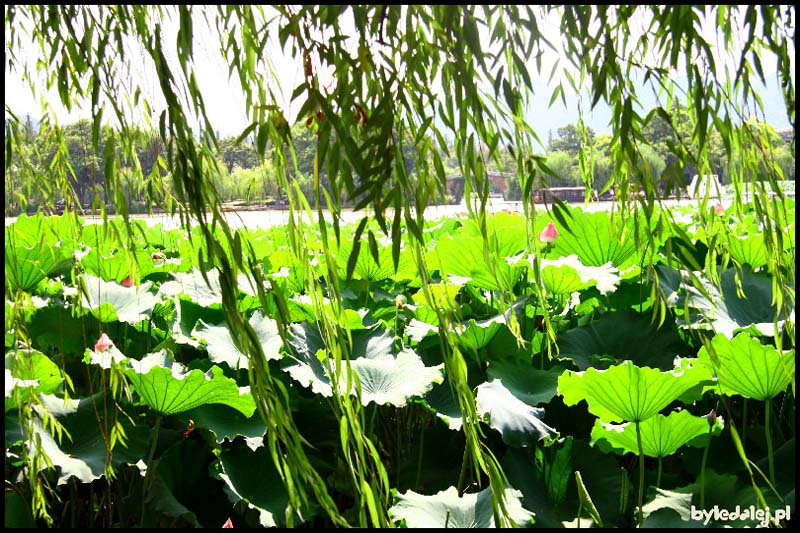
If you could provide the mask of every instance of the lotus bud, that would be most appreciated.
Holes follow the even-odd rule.
[[[395,300],[395,304],[397,308],[397,309],[401,309],[407,304],[407,300],[405,296],[402,294],[397,295],[397,296]]]
[[[717,417],[714,409],[712,408],[707,416],[708,423],[712,428],[715,424],[716,420]]]
[[[724,207],[721,203],[717,202],[714,208],[717,215],[722,216],[724,215],[726,211]]]
[[[130,275],[128,275],[121,283],[123,287],[129,288],[132,287],[133,284]]]
[[[228,518],[224,524],[223,523],[222,528],[232,528],[234,527],[230,518]]]
[[[546,243],[551,243],[556,240],[558,234],[557,230],[552,222],[549,222],[539,235],[539,241]]]
[[[108,350],[113,344],[113,343],[106,333],[102,333],[94,347],[94,352],[104,352]]]

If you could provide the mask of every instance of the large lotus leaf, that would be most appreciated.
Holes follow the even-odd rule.
[[[459,307],[456,301],[456,296],[464,284],[452,283],[439,283],[429,284],[429,288],[430,298],[426,295],[424,290],[422,289],[413,294],[413,299],[417,304],[426,306],[432,309],[440,308],[451,309],[455,309]]]
[[[202,344],[193,338],[192,332],[197,324],[201,320],[206,323],[220,323],[224,321],[224,313],[222,309],[218,307],[213,308],[205,307],[199,305],[190,300],[181,299],[175,298],[174,314],[170,323],[171,333],[171,337],[174,342],[178,344],[186,344],[198,348],[202,348]]]
[[[4,497],[5,507],[4,525],[6,529],[15,528],[36,528],[37,524],[32,513],[32,505],[31,498],[25,495],[22,491],[12,490],[7,490]]]
[[[140,278],[145,276],[156,270],[151,252],[146,250],[136,250],[132,259],[128,252],[121,251],[104,253],[101,247],[94,246],[86,254],[81,257],[80,262],[87,274],[93,275],[105,280],[121,282],[130,274],[131,268],[128,261],[135,261],[135,267]]]
[[[731,236],[728,242],[728,250],[732,258],[737,261],[740,265],[748,264],[752,270],[767,265],[767,252],[763,237],[760,232],[758,234],[740,237]]]
[[[621,217],[616,217],[612,220],[608,213],[602,212],[587,214],[578,209],[572,209],[568,228],[558,227],[559,233],[553,247],[552,253],[554,257],[577,255],[583,265],[599,267],[610,263],[617,268],[622,269],[636,263],[638,258],[634,235],[634,226],[632,217],[623,223]]]
[[[266,432],[266,427],[260,415],[256,413],[246,418],[241,412],[226,405],[218,404],[205,404],[175,415],[187,426],[190,420],[194,423],[194,427],[200,429],[207,429],[214,433],[217,441],[221,443],[226,439],[232,441],[238,436],[243,436],[248,445],[255,448],[263,445],[262,438]]]
[[[663,372],[657,369],[636,366],[630,361],[626,361],[621,364],[612,366],[605,370],[598,370],[591,368],[582,372],[566,371],[558,380],[558,391],[564,398],[565,405],[575,405],[584,399],[587,403],[590,412],[605,422],[642,421],[656,414],[687,391],[696,387],[707,381],[709,376],[707,370],[702,367],[686,366],[678,371]]]
[[[456,431],[460,431],[463,423],[463,415],[457,399],[454,395],[450,385],[446,378],[442,383],[434,385],[431,389],[425,396],[425,402],[429,408],[433,410],[439,418],[443,420],[450,430]]]
[[[387,403],[400,407],[405,406],[409,398],[423,396],[432,388],[433,384],[442,382],[443,364],[432,367],[426,367],[416,352],[406,349],[401,351],[393,357],[371,358],[367,356],[351,360],[351,368],[355,371],[359,378],[361,386],[361,400],[363,405],[367,405],[371,401],[381,404]]]
[[[705,496],[704,509],[708,512],[715,508],[735,511],[737,507],[742,511],[749,511],[757,500],[752,486],[739,480],[735,474],[719,474],[707,467],[705,473]],[[682,520],[691,520],[691,504],[699,511],[700,480],[698,479],[695,483],[668,491],[661,489],[649,491],[647,499],[652,503],[643,505],[645,516],[658,508],[667,507],[680,514]],[[745,517],[741,512],[738,519],[730,517],[727,521],[715,518],[713,512],[711,516],[695,517],[696,521],[685,524],[689,527],[701,524],[714,527],[765,527],[768,525],[760,522],[749,515]],[[781,502],[769,491],[762,492],[771,509],[784,508],[785,503]],[[671,502],[662,500],[665,497],[672,498]]]
[[[65,430],[60,443],[46,430],[42,427],[38,419],[33,422],[33,431],[41,442],[42,450],[54,465],[60,469],[58,484],[66,483],[73,475],[83,482],[88,483],[103,476],[108,458],[104,435],[109,431],[114,423],[120,424],[126,436],[125,445],[118,444],[114,449],[111,458],[112,467],[124,464],[134,464],[146,457],[149,429],[145,426],[134,426],[128,418],[135,416],[133,409],[126,405],[119,403],[126,410],[125,415],[107,407],[114,403],[101,392],[93,396],[79,400],[67,400],[49,395],[41,395],[42,404],[49,413],[56,418]],[[35,446],[28,449],[31,454],[36,453]],[[34,436],[29,436],[27,441],[33,441]]]
[[[219,458],[221,469],[219,476],[225,483],[229,499],[233,503],[245,500],[249,507],[258,510],[260,524],[265,527],[280,527],[285,525],[286,509],[289,501],[289,497],[268,449],[264,447],[254,451],[237,441],[233,445],[224,447]],[[295,516],[295,525],[311,518],[314,513],[305,511],[302,518]]]
[[[157,513],[152,513],[150,509],[145,509],[145,519],[143,525],[147,527],[165,526],[162,516],[170,517],[169,523],[178,518],[195,527],[214,525],[218,528],[230,515],[230,507],[225,494],[225,484],[208,474],[215,466],[216,457],[201,439],[181,439],[158,459],[154,490],[150,492],[150,504]],[[153,523],[153,519],[159,519],[159,523]]]
[[[10,386],[26,386],[35,385],[33,390],[38,393],[51,394],[57,390],[63,381],[62,375],[58,366],[44,354],[36,350],[21,347],[5,354],[6,384],[6,396],[9,396],[9,376],[14,380]]]
[[[490,426],[500,432],[504,442],[512,446],[530,446],[541,440],[546,436],[552,436],[556,434],[555,430],[541,421],[545,409],[532,407],[518,399],[504,386],[502,381],[496,378],[490,382],[481,384],[477,388],[477,407],[479,415],[486,418]]]
[[[459,497],[456,487],[451,487],[432,496],[419,494],[410,490],[397,496],[397,503],[388,510],[395,520],[405,519],[406,525],[411,528],[496,528],[493,514],[491,489],[487,488],[478,493],[465,494]],[[521,506],[521,493],[514,489],[505,489],[506,508],[513,522],[519,526],[527,526],[533,519],[533,514]]]
[[[516,360],[511,360],[490,361],[487,373],[490,380],[498,379],[502,381],[503,385],[513,396],[531,406],[549,402],[557,393],[558,377],[564,372],[562,368],[555,366],[548,370],[541,370],[534,368],[529,364]]]
[[[574,328],[558,335],[559,358],[572,359],[580,369],[584,370],[594,365],[593,357],[610,355],[619,360],[629,359],[641,366],[649,366],[671,371],[676,356],[688,353],[690,349],[675,330],[664,325],[660,328],[652,323],[650,315],[638,313],[632,310],[623,310],[605,315],[587,325]]]
[[[142,401],[154,410],[163,414],[174,414],[189,410],[201,405],[213,403],[227,405],[237,410],[247,417],[252,415],[256,407],[249,387],[239,388],[235,380],[225,377],[221,368],[214,366],[206,373],[197,369],[185,372],[183,365],[173,361],[166,349],[145,357],[140,361],[130,360],[130,368],[123,370],[133,388],[139,395]]]
[[[159,289],[159,295],[164,295],[170,297],[178,295],[185,295],[195,303],[204,307],[222,303],[222,296],[219,278],[219,273],[216,269],[206,272],[207,283],[201,271],[193,268],[190,272],[186,273],[176,272],[172,273],[173,281],[169,281],[162,284]]]
[[[701,446],[705,445],[705,440],[694,440],[709,433],[709,425],[706,417],[693,415],[686,410],[671,413],[667,416],[659,414],[640,423],[640,431],[644,455],[656,458],[662,458],[673,454],[682,446],[695,444]],[[594,442],[605,453],[613,452],[622,455],[629,453],[639,454],[635,423],[627,423],[619,425],[605,424],[596,419],[591,435]],[[719,435],[723,428],[722,418],[717,416],[713,430],[713,435]]]
[[[698,353],[699,360],[716,374],[721,393],[727,395],[740,395],[748,398],[765,401],[774,397],[794,381],[795,373],[794,350],[781,353],[772,345],[766,345],[743,331],[729,341],[726,336],[719,334],[712,339],[711,346],[714,355],[710,354],[708,347],[703,346]]]
[[[458,341],[462,346],[476,351],[481,349],[488,345],[497,334],[498,332],[507,327],[507,320],[506,315],[501,314],[489,319],[477,321],[473,319],[468,320],[465,325],[462,325],[458,333]]]
[[[621,279],[619,271],[610,261],[602,265],[590,266],[584,265],[579,257],[573,254],[553,260],[549,259],[542,260],[542,273],[543,279],[551,291],[562,294],[568,294],[575,290],[582,289],[591,286],[596,286],[599,292],[604,295],[615,292]],[[572,270],[578,276],[576,288],[572,288],[576,283],[575,279],[570,276]],[[529,260],[533,261],[534,256],[530,256]]]
[[[566,265],[556,266],[551,264],[543,267],[541,272],[542,280],[550,293],[557,295],[567,295],[586,287],[578,273],[572,266]]]
[[[506,255],[498,255],[493,262],[494,274],[487,264],[484,252],[484,243],[481,237],[456,236],[445,236],[438,241],[434,249],[434,257],[438,257],[438,267],[443,274],[454,275],[470,279],[473,284],[480,288],[492,290],[500,290],[512,284],[518,268],[509,266],[504,259]]]
[[[371,401],[381,404],[388,403],[398,406],[404,406],[409,398],[426,394],[434,384],[442,381],[442,365],[427,368],[417,354],[408,348],[397,353],[394,348],[394,338],[388,330],[371,329],[352,332],[353,343],[351,353],[350,367],[361,383],[361,401],[365,406]],[[325,348],[316,324],[292,325],[290,339],[292,364],[284,368],[291,377],[305,386],[311,386],[313,392],[328,397],[333,395],[332,378],[326,366],[317,354],[324,353]],[[342,363],[340,373],[339,390],[346,390],[347,376],[347,365]]]
[[[202,319],[198,319],[197,324],[192,332],[192,336],[205,342],[209,358],[214,364],[226,363],[233,369],[247,369],[249,357],[238,350],[233,341],[228,326],[224,323],[214,326],[206,324]],[[282,346],[282,341],[275,321],[260,311],[256,311],[249,320],[261,345],[267,360],[279,360],[282,356],[280,350]]]
[[[691,519],[691,494],[684,494],[656,487],[654,500],[650,501],[642,506],[642,514],[644,518],[644,523],[651,527],[657,527],[661,525],[678,528],[685,527],[698,527],[702,525],[698,522]]]
[[[433,325],[414,318],[405,326],[405,332],[411,340],[418,343],[425,337],[438,333],[438,326]]]
[[[696,276],[703,287],[703,291],[690,284],[686,273],[675,271],[660,264],[657,268],[660,284],[660,288],[671,306],[681,309],[688,306],[690,315],[680,317],[682,326],[690,328],[703,329],[711,328],[714,332],[724,334],[727,338],[732,338],[737,329],[746,329],[753,326],[764,336],[774,336],[773,322],[777,317],[779,326],[786,317],[781,313],[777,315],[777,309],[772,300],[772,280],[767,274],[752,273],[747,267],[737,273],[737,269],[731,268],[721,273],[720,290],[701,275]],[[740,283],[742,298],[737,288],[737,275]]]
[[[156,295],[148,290],[152,287],[152,282],[145,282],[139,286],[125,287],[118,283],[112,281],[108,282],[90,274],[84,274],[83,279],[87,292],[82,301],[83,306],[93,310],[98,310],[99,318],[107,322],[111,321],[114,317],[103,312],[102,304],[109,304],[115,311],[117,320],[134,325],[139,323],[142,319],[147,319],[155,306],[161,299]]]
[[[58,233],[58,228],[51,227],[60,222],[51,222],[40,214],[30,217],[23,214],[12,224],[5,227],[5,273],[10,289],[14,292],[19,289],[31,293],[38,283],[49,276],[67,268],[72,261],[73,248],[72,243],[61,241],[59,235],[70,235],[66,230],[62,233]]]
[[[391,246],[385,246],[378,244],[378,262],[377,264],[365,239],[359,247],[359,254],[353,272],[354,278],[375,281],[391,279],[398,281],[405,279],[413,279],[415,271],[413,267],[413,258],[401,248],[397,272],[395,272]],[[342,244],[337,253],[336,260],[340,278],[346,277],[348,261],[354,244],[351,240],[343,240]]]

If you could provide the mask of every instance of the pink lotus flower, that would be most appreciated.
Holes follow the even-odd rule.
[[[224,524],[223,523],[222,528],[232,528],[234,527],[230,518],[228,518]]]
[[[94,347],[95,352],[104,352],[108,350],[113,344],[113,343],[106,333],[102,333],[100,337]]]
[[[121,283],[123,287],[129,288],[132,287],[133,284],[130,275],[128,275]]]
[[[724,206],[720,203],[718,202],[715,206],[714,208],[717,214],[717,215],[722,216],[726,213]]]
[[[558,234],[557,230],[552,222],[549,222],[539,235],[539,241],[546,243],[551,243],[556,240]]]

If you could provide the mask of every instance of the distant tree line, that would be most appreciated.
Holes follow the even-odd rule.
[[[99,152],[92,150],[93,123],[86,118],[61,128],[63,143],[56,142],[52,126],[36,124],[28,115],[21,135],[25,142],[21,143],[22,160],[42,172],[58,164],[66,164],[71,185],[78,202],[87,210],[97,209],[99,201],[109,206],[115,202],[109,196],[105,175],[106,139],[102,129],[98,130]],[[284,204],[285,192],[281,190],[271,152],[260,161],[253,139],[229,137],[220,138],[216,164],[206,170],[222,202],[271,206]],[[594,191],[604,191],[614,171],[610,134],[596,134],[591,127],[570,124],[558,128],[554,136],[551,131],[545,148],[546,166],[552,172],[541,177],[541,187],[583,186],[582,159],[591,179]],[[652,114],[641,130],[641,138],[637,144],[642,170],[653,174],[662,191],[672,191],[685,186],[698,171],[693,164],[681,164],[670,149],[678,144],[691,145],[692,126],[685,108],[679,105],[674,108],[672,124],[667,123],[660,115]],[[148,176],[158,172],[171,184],[163,162],[166,148],[158,135],[141,130],[136,137],[138,141],[134,147],[137,158],[121,158],[122,177],[118,188],[132,213],[145,213]],[[313,128],[298,122],[290,129],[297,165],[291,165],[294,179],[308,199],[313,195],[314,161],[317,140]],[[40,190],[33,191],[20,177],[18,168],[13,165],[6,170],[5,216],[14,216],[24,211],[35,212],[44,199]],[[762,148],[771,151],[786,180],[795,180],[795,160],[791,143],[767,124],[753,122],[766,132],[771,145]],[[710,137],[707,166],[724,184],[730,182],[730,169],[738,161],[730,161],[718,133]],[[516,174],[516,161],[510,150],[503,150],[501,159],[494,162],[494,167],[508,175],[505,194],[507,200],[520,200],[522,194]],[[412,142],[407,142],[402,151],[407,170],[412,176],[416,163]],[[457,160],[442,153],[442,161],[448,175],[459,176]],[[320,185],[328,188],[325,168],[320,168]],[[351,206],[358,198],[346,198],[343,203]],[[461,198],[447,197],[441,201],[454,202]],[[56,204],[63,203],[63,198],[50,198]],[[139,172],[132,167],[140,164]]]

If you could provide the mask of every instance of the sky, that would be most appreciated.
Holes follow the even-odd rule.
[[[195,43],[194,58],[199,85],[204,93],[208,115],[217,132],[223,136],[239,134],[248,124],[244,98],[237,86],[238,80],[228,81],[228,70],[215,48],[218,38],[210,33],[198,19],[195,25]],[[545,142],[550,132],[554,135],[559,127],[578,122],[577,96],[565,84],[567,103],[566,109],[559,100],[549,107],[553,87],[546,84],[545,76],[533,75],[534,97],[528,117],[535,130]],[[294,60],[275,45],[271,49],[271,55],[281,79],[282,105],[290,118],[300,105],[302,99],[291,101],[290,96],[292,89],[303,80],[302,63]],[[790,128],[774,65],[765,60],[764,67],[768,86],[757,88],[765,103],[764,119],[778,130]],[[18,71],[10,71],[6,60],[5,85],[5,104],[19,116],[29,114],[35,118],[41,114],[41,104],[22,81]],[[588,100],[584,100],[584,122],[598,134],[610,132],[611,110],[602,102],[594,109],[590,109]],[[58,104],[58,93],[54,90],[44,96],[53,106],[61,123],[69,123],[88,116],[88,112],[77,110],[69,113]],[[157,116],[164,104],[156,90],[156,81],[145,82],[143,87],[155,110],[153,115]],[[558,20],[543,20],[542,32],[556,44],[560,38]],[[154,80],[144,63],[133,62],[130,76],[140,80]],[[166,22],[164,42],[174,42],[178,25]],[[649,89],[639,91],[645,108],[650,109],[656,102]],[[553,51],[545,56],[541,72],[548,73],[557,56]],[[131,45],[129,57],[145,57],[143,51]],[[23,51],[20,57],[33,57],[35,52],[33,48]],[[345,26],[353,21],[343,21]],[[556,77],[564,77],[559,71]],[[704,29],[709,32],[716,30]]]

